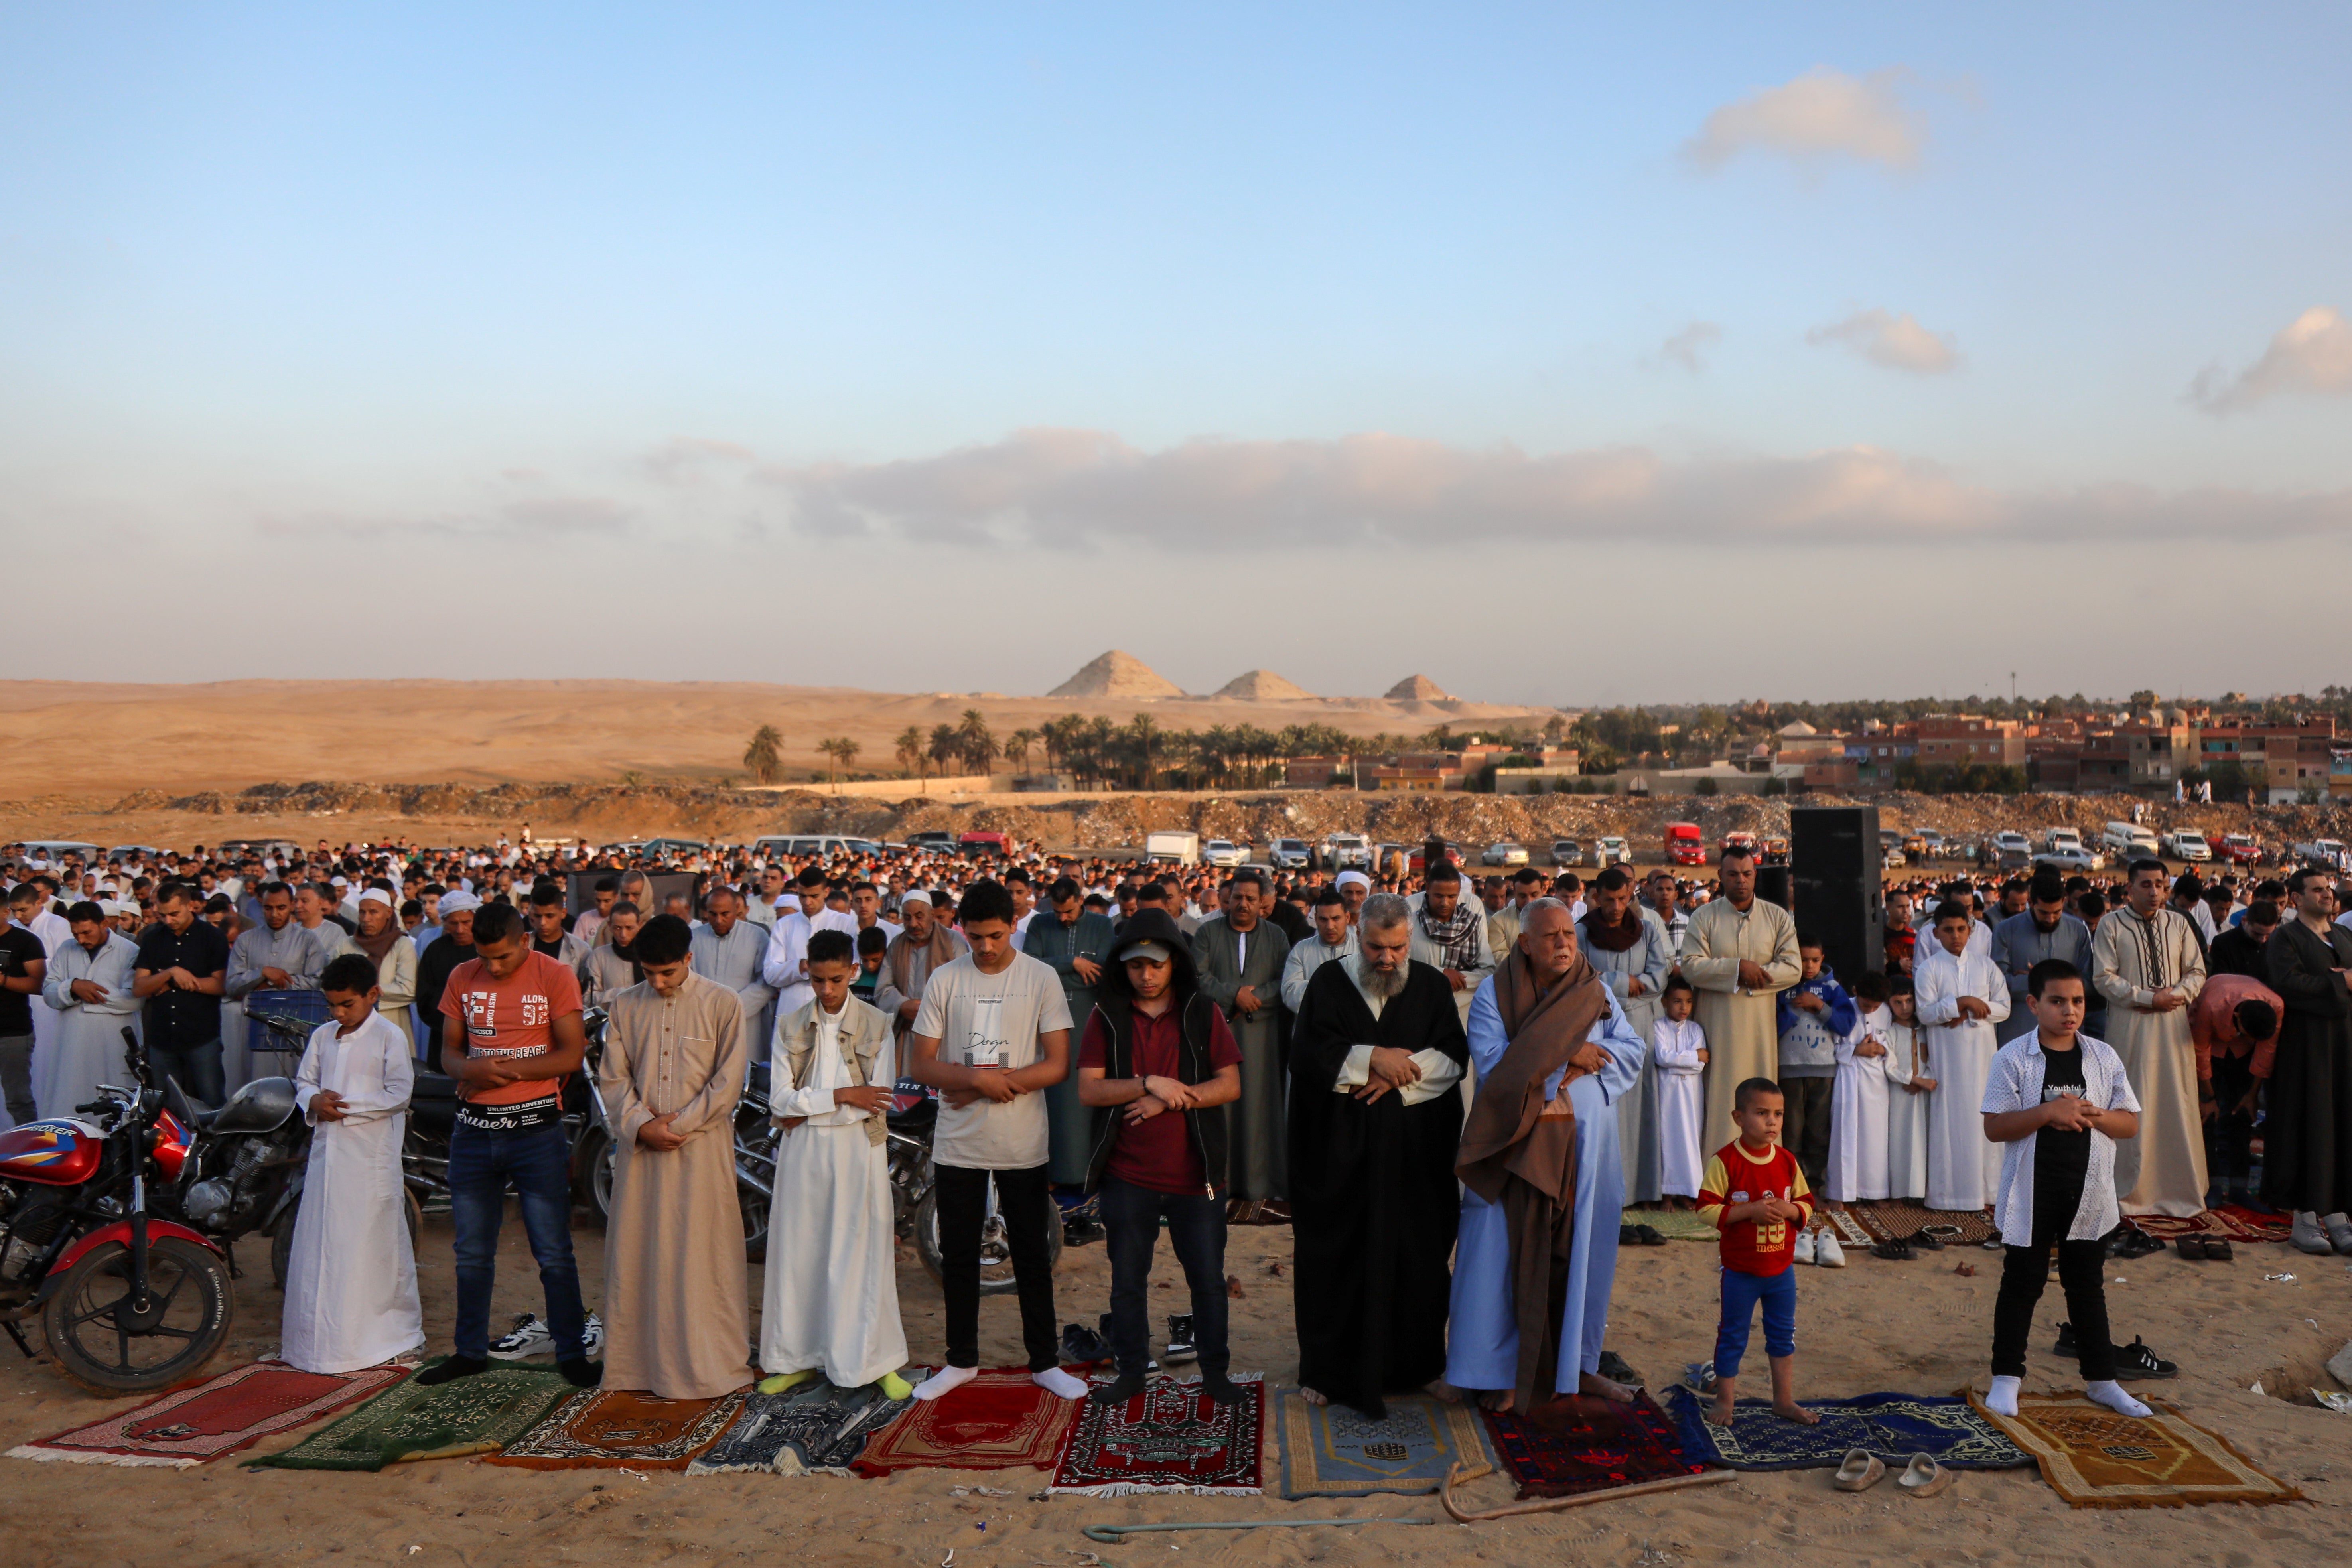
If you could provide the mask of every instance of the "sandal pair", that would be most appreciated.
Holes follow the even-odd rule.
[[[1915,1453],[1897,1479],[1897,1484],[1914,1498],[1931,1497],[1949,1489],[1958,1479],[1958,1472],[1942,1467],[1929,1454]],[[1864,1492],[1886,1475],[1886,1466],[1867,1449],[1850,1449],[1838,1468],[1833,1482],[1835,1489],[1847,1492]]]
[[[2230,1262],[2234,1260],[2233,1249],[2227,1238],[2201,1236],[2185,1236],[2176,1239],[2176,1248],[2179,1257],[2185,1260]]]

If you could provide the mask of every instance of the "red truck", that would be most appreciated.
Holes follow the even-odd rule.
[[[1664,828],[1664,848],[1666,860],[1673,865],[1703,866],[1706,859],[1703,834],[1696,825],[1689,823],[1673,823]]]

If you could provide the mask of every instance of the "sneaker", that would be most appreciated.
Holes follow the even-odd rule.
[[[1705,1396],[1712,1396],[1717,1390],[1717,1374],[1713,1364],[1709,1363],[1685,1363],[1682,1385],[1694,1393]]]
[[[1175,1314],[1168,1318],[1169,1338],[1162,1353],[1162,1359],[1171,1364],[1192,1362],[1197,1359],[1192,1316],[1189,1314]]]
[[[1816,1260],[1815,1244],[1812,1232],[1809,1230],[1801,1232],[1794,1244],[1794,1262],[1800,1264],[1813,1264]]]
[[[2131,1344],[2115,1349],[2117,1381],[2173,1378],[2179,1370],[2177,1363],[2160,1358],[2137,1335]]]
[[[1112,1359],[1109,1338],[1111,1331],[1111,1314],[1106,1310],[1098,1316],[1097,1336],[1104,1347],[1103,1355],[1106,1360]],[[1145,1368],[1146,1373],[1156,1373],[1160,1370],[1159,1362],[1147,1356]]]
[[[2067,1359],[2079,1359],[2079,1347],[2070,1321],[2061,1321],[2057,1328],[2057,1336],[2052,1352],[2055,1356]]]
[[[1825,1230],[1819,1234],[1814,1246],[1814,1262],[1821,1267],[1838,1268],[1845,1268],[1846,1260],[1841,1246],[1832,1233]]]
[[[604,1327],[598,1313],[591,1312],[586,1317],[583,1332],[583,1359],[593,1361],[602,1356],[605,1339]]]
[[[516,1316],[511,1331],[489,1347],[488,1353],[491,1360],[514,1361],[551,1354],[555,1347],[551,1332],[543,1320],[535,1314],[526,1313]],[[600,1325],[597,1331],[601,1344]]]
[[[1081,1324],[1072,1323],[1065,1326],[1060,1347],[1062,1362],[1076,1365],[1094,1365],[1110,1359],[1110,1352],[1103,1335]]]

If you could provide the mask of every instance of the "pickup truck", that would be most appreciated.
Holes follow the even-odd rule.
[[[2163,835],[2159,841],[2161,849],[2166,856],[2187,862],[2210,861],[2213,858],[2212,851],[2201,832],[2192,828],[2181,828]]]
[[[2293,847],[2294,857],[2299,863],[2318,864],[2339,868],[2345,865],[2346,849],[2343,842],[2328,838],[2318,838],[2296,844]]]
[[[2259,866],[2264,858],[2261,845],[2252,835],[2237,833],[2224,834],[2220,849],[2220,858],[2227,864],[2244,867]]]
[[[1366,836],[1346,832],[1335,832],[1325,836],[1321,849],[1325,866],[1333,871],[1349,869],[1370,871],[1372,862],[1372,847]]]

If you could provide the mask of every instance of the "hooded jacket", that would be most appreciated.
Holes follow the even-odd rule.
[[[1170,994],[1180,1021],[1181,1043],[1177,1079],[1187,1085],[1210,1081],[1217,1075],[1210,1061],[1215,1005],[1201,991],[1190,943],[1165,911],[1142,909],[1119,930],[1097,987],[1096,1011],[1103,1019],[1108,1037],[1104,1056],[1105,1077],[1111,1079],[1133,1078],[1134,995],[1118,952],[1133,942],[1150,940],[1170,952],[1172,968]],[[1213,1191],[1227,1170],[1227,1133],[1224,1106],[1181,1111]],[[1086,1190],[1097,1191],[1125,1124],[1125,1106],[1095,1107],[1093,1144],[1087,1165]]]

